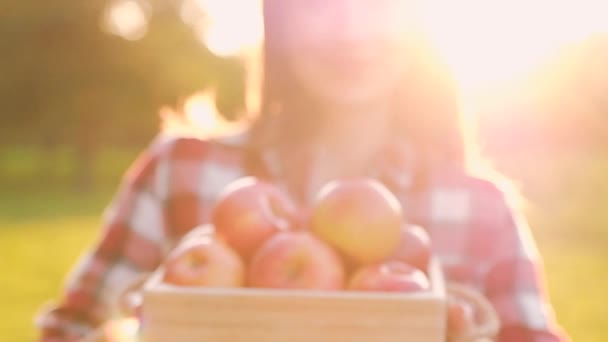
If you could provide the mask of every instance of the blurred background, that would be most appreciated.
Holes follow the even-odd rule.
[[[244,102],[244,51],[258,42],[261,35],[259,11],[255,1],[239,0],[58,0],[4,2],[0,11],[0,248],[4,271],[0,276],[0,334],[5,342],[34,340],[32,317],[41,304],[59,294],[64,277],[84,248],[93,242],[98,233],[101,213],[113,194],[125,169],[160,129],[160,108],[187,106],[193,119],[208,120],[204,99],[191,96],[201,90],[214,89],[219,110],[231,119],[241,114]],[[606,328],[608,273],[608,212],[608,62],[608,3],[604,0],[430,1],[424,1],[426,26],[459,80],[464,110],[475,119],[483,153],[499,170],[517,182],[526,200],[526,211],[546,265],[549,289],[559,320],[576,341],[608,341]]]

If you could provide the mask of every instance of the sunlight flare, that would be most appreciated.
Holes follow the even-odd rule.
[[[182,109],[178,111],[168,107],[162,108],[160,114],[163,120],[163,132],[170,135],[175,134],[180,135],[204,137],[213,137],[236,133],[244,128],[244,122],[233,122],[226,120],[216,108],[216,103],[215,94],[210,91],[202,91],[189,96],[185,101]]]
[[[184,0],[180,12],[183,20],[192,26],[200,39],[211,52],[219,56],[225,56],[236,55],[259,44],[263,36],[263,28],[260,2],[248,0]]]
[[[608,12],[608,2],[604,0],[565,0],[561,1],[547,0],[514,0],[508,1],[466,0],[455,2],[448,2],[440,0],[428,0],[423,7],[423,20],[426,29],[452,68],[464,92],[476,92],[485,87],[517,78],[532,71],[561,50],[596,33],[608,33],[608,21],[604,18]]]
[[[608,22],[605,18],[608,11],[608,0],[513,0],[509,1],[483,0],[462,0],[457,2],[441,0],[415,0],[416,4],[416,14],[421,16],[424,27],[453,70],[464,93],[476,92],[487,86],[509,81],[532,71],[561,49],[597,33],[608,33]],[[199,20],[195,27],[201,39],[213,53],[222,56],[234,55],[260,42],[263,36],[260,2],[247,0],[186,0],[183,4],[189,8],[188,14],[194,13],[194,6],[205,13],[205,20]],[[185,21],[194,22],[184,14]],[[412,13],[403,13],[406,17]]]
[[[103,26],[106,31],[128,40],[138,40],[144,37],[148,29],[148,22],[150,14],[149,4],[145,2],[136,0],[118,0],[108,5],[103,18]]]

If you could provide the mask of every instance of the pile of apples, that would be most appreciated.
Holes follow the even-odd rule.
[[[430,283],[426,273],[431,255],[430,238],[422,228],[404,222],[400,202],[386,187],[373,179],[350,179],[331,181],[319,191],[311,207],[305,210],[297,208],[287,195],[274,185],[248,176],[229,184],[219,196],[211,212],[211,223],[197,228],[184,237],[168,257],[165,264],[164,282],[182,286],[270,288],[277,289],[341,290],[366,291],[409,292],[430,290]]]
[[[219,196],[211,212],[211,223],[195,228],[182,239],[165,261],[163,282],[179,286],[268,288],[273,289],[301,289],[331,291],[419,292],[431,290],[427,272],[431,256],[430,236],[421,227],[405,223],[400,202],[386,187],[373,179],[352,179],[331,181],[320,190],[310,208],[298,209],[286,194],[273,184],[248,176],[230,183]],[[451,335],[462,333],[471,328],[475,320],[475,312],[469,303],[451,297],[447,304],[447,326]]]

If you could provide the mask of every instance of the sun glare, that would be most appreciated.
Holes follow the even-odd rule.
[[[180,11],[183,20],[193,26],[198,36],[211,52],[219,56],[227,56],[241,53],[249,48],[253,47],[261,41],[263,34],[263,29],[260,2],[248,0],[184,0]]]
[[[146,2],[131,0],[116,0],[108,6],[103,19],[103,27],[109,32],[128,40],[137,40],[143,38],[147,32],[148,26],[149,10]]]
[[[134,342],[138,341],[138,333],[140,324],[138,320],[134,318],[127,318],[127,319],[111,321],[107,323],[104,327],[104,333],[111,341],[120,342]]]
[[[605,18],[608,11],[608,0],[513,0],[507,1],[463,0],[456,2],[437,0],[426,1],[423,13],[426,26],[437,45],[453,69],[464,93],[474,93],[488,86],[514,79],[526,74],[545,61],[547,57],[572,43],[576,42],[598,32],[608,32],[608,22]]]
[[[244,122],[231,122],[227,120],[221,115],[216,108],[215,94],[211,91],[202,91],[189,96],[186,100],[182,109],[178,112],[171,108],[167,107],[161,109],[161,116],[163,119],[163,131],[167,134],[188,135],[210,137],[239,132],[244,126]]]
[[[545,61],[547,57],[571,43],[579,41],[595,33],[608,33],[608,0],[461,0],[457,1],[435,0],[414,0],[421,14],[425,29],[430,35],[452,68],[464,93],[474,93],[491,85],[498,84],[524,75]],[[211,52],[219,56],[226,56],[242,54],[257,46],[263,38],[263,29],[260,0],[182,0],[180,10],[182,20],[193,27],[198,36]],[[104,16],[104,29],[129,40],[141,39],[146,33],[150,13],[148,3],[144,0],[113,0]]]
[[[187,119],[195,123],[201,127],[211,127],[217,125],[217,112],[214,103],[214,96],[209,93],[201,93],[193,96],[189,97],[185,104],[184,109]]]
[[[597,32],[608,32],[608,22],[605,18],[608,11],[608,1],[604,0],[463,0],[457,1],[425,0],[419,2],[425,27],[452,68],[464,93],[473,93],[491,85],[522,76],[540,64],[549,56],[570,43],[575,42]],[[213,53],[225,56],[239,53],[246,46],[255,45],[263,37],[259,1],[243,0],[188,0],[183,2],[182,15],[185,21],[196,22],[192,17],[194,7],[205,13],[205,20],[198,20],[197,28],[203,41]]]

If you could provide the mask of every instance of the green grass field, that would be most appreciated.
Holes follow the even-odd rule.
[[[501,162],[508,174],[520,180],[526,196],[529,200],[528,213],[538,244],[545,259],[550,292],[559,320],[572,336],[574,341],[608,341],[606,322],[608,315],[608,296],[604,293],[608,287],[608,274],[604,271],[608,265],[608,182],[603,179],[608,172],[608,158],[579,155],[543,160],[535,159]],[[120,173],[135,154],[127,152],[119,155],[110,154],[104,157],[108,162],[101,162],[100,174],[104,181],[98,190],[88,195],[71,192],[69,186],[49,180],[41,181],[38,186],[20,186],[9,180],[13,175],[26,175],[31,172],[34,164],[22,158],[12,161],[16,154],[0,154],[0,163],[6,176],[1,183],[10,190],[0,192],[0,248],[4,272],[0,279],[0,334],[2,341],[32,341],[36,335],[32,322],[34,313],[44,302],[57,296],[66,273],[86,246],[94,241],[98,231],[100,214],[113,193]]]

